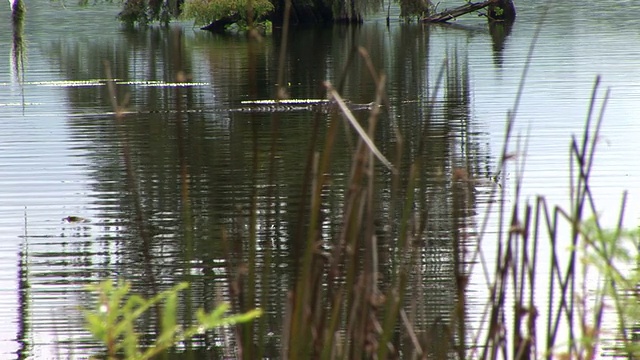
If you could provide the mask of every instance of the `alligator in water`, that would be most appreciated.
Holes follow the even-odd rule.
[[[234,112],[259,113],[291,112],[303,111],[327,113],[338,108],[338,104],[334,100],[320,99],[288,99],[286,100],[250,100],[241,102],[242,106],[230,109],[227,111]],[[372,110],[376,104],[372,103],[353,103],[348,101],[344,103],[350,111],[363,111]]]
[[[228,108],[202,109],[192,110],[181,110],[187,113],[192,112],[199,113],[204,112],[225,113],[223,112],[236,113],[268,113],[291,112],[300,112],[304,111],[311,112],[316,112],[326,114],[335,109],[339,109],[338,105],[334,100],[320,99],[289,99],[287,100],[253,100],[241,101],[240,106]],[[370,111],[376,106],[374,102],[368,103],[355,103],[345,100],[345,104],[350,111]],[[178,110],[164,110],[162,111],[152,110],[150,111],[120,111],[120,115],[144,114],[159,113],[174,113]],[[94,115],[116,115],[116,112],[106,112],[102,113],[82,113],[68,115],[72,117],[84,117]]]

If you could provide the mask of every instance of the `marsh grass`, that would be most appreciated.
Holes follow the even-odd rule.
[[[283,304],[269,304],[269,293],[279,291],[271,283],[273,255],[269,242],[258,243],[258,189],[255,185],[246,225],[240,218],[237,225],[248,232],[223,230],[222,238],[227,259],[228,293],[235,313],[243,313],[258,307],[265,308],[265,317],[235,325],[235,340],[226,342],[226,353],[245,359],[267,358],[266,332],[271,313],[284,312],[281,334],[277,334],[277,357],[285,359],[360,359],[364,358],[449,359],[521,359],[542,358],[593,359],[602,351],[604,313],[611,309],[616,313],[620,335],[614,350],[634,359],[639,353],[631,329],[640,322],[636,285],[639,281],[637,267],[638,232],[625,231],[621,219],[613,230],[606,230],[597,219],[598,211],[589,185],[609,92],[598,109],[599,78],[595,83],[582,137],[574,137],[570,143],[571,175],[569,208],[551,205],[543,195],[530,203],[521,199],[527,144],[513,145],[513,128],[529,64],[525,65],[522,82],[511,111],[507,114],[504,144],[495,174],[516,173],[513,185],[508,184],[503,176],[493,186],[487,212],[473,242],[456,226],[451,235],[452,273],[448,286],[449,304],[437,319],[419,318],[419,314],[433,313],[430,303],[416,293],[427,281],[419,272],[421,253],[429,242],[429,205],[422,168],[426,165],[430,126],[435,106],[428,106],[422,126],[418,155],[403,165],[404,138],[394,127],[396,151],[389,159],[377,148],[374,134],[382,110],[390,108],[385,94],[385,76],[373,67],[365,49],[359,48],[353,54],[366,64],[376,85],[375,105],[366,121],[359,122],[341,102],[340,92],[327,82],[325,86],[328,96],[339,104],[330,117],[323,141],[319,142],[321,117],[317,113],[313,123],[302,188],[303,200],[299,206],[297,236],[305,244],[294,267],[294,277]],[[355,139],[340,211],[340,226],[329,238],[323,230],[323,210],[331,207],[324,194],[332,182],[331,167],[338,136]],[[192,227],[187,166],[181,166],[183,214],[187,227]],[[376,177],[391,177],[390,197],[383,213],[378,207]],[[123,154],[128,182],[136,203],[136,180],[123,132]],[[463,188],[479,181],[463,170],[452,169],[449,181]],[[445,75],[453,64],[443,63],[429,102],[434,105]],[[486,284],[478,286],[484,293],[469,293],[472,272],[482,271]],[[136,206],[135,213],[143,243],[148,242],[143,211]],[[495,237],[494,261],[490,262],[481,245],[490,237]],[[277,157],[273,140],[269,161],[270,179],[275,179]],[[260,152],[256,137],[254,141],[254,175],[258,172]],[[485,307],[470,309],[470,296],[483,299]],[[589,271],[599,274],[599,281],[588,289]],[[273,139],[277,139],[279,119],[275,113],[272,124]],[[481,311],[479,322],[469,321],[469,311]],[[541,246],[548,247],[548,258],[542,258]],[[538,296],[542,288],[548,295],[545,299]],[[625,208],[622,198],[620,220]],[[149,268],[149,282],[155,283]]]
[[[513,145],[513,128],[528,68],[527,62],[513,108],[507,116],[504,146],[496,174],[516,173],[514,185],[507,184],[504,177],[493,185],[493,197],[488,204],[498,204],[497,211],[489,210],[485,216],[498,218],[481,224],[477,241],[471,250],[464,246],[470,242],[460,231],[452,233],[453,275],[449,312],[439,319],[415,322],[415,314],[429,312],[429,302],[414,298],[424,279],[417,270],[421,252],[430,239],[427,230],[429,218],[420,169],[426,160],[425,156],[418,156],[404,168],[395,154],[393,163],[377,151],[374,134],[381,107],[376,107],[360,129],[347,108],[339,107],[330,119],[323,149],[310,147],[304,189],[308,203],[300,207],[300,230],[306,244],[296,272],[296,280],[288,295],[280,344],[280,358],[299,359],[314,358],[329,359],[392,358],[425,359],[520,359],[543,358],[592,359],[602,353],[604,312],[611,308],[618,314],[620,337],[615,349],[629,358],[639,355],[629,333],[630,325],[638,323],[637,274],[635,267],[627,274],[618,267],[637,260],[637,233],[625,231],[621,219],[615,229],[608,231],[599,222],[590,183],[608,92],[599,107],[597,103],[601,80],[596,81],[582,136],[573,138],[570,144],[571,182],[567,188],[572,197],[568,208],[551,205],[542,194],[531,203],[522,200],[526,144]],[[342,203],[340,228],[330,240],[322,233],[323,209],[328,208],[322,194],[331,182],[330,167],[333,149],[343,121],[347,122],[356,140]],[[391,197],[383,219],[376,205],[377,190],[374,179],[384,173],[392,178]],[[239,335],[241,344],[251,344],[251,349],[243,348],[240,353],[246,359],[263,352],[254,332],[243,330]],[[258,287],[265,293],[271,291],[265,280],[269,275],[250,268],[243,283]],[[478,323],[469,323],[469,317],[469,296],[484,298],[486,305]],[[468,293],[472,271],[484,271],[486,284],[484,294]],[[377,89],[375,104],[385,104],[385,76],[370,67]],[[495,261],[490,263],[480,244],[490,236],[495,236]],[[466,185],[475,182],[466,172],[453,170],[450,182]],[[431,97],[435,101],[448,64],[444,64]],[[255,292],[241,290],[236,295],[247,309],[246,299],[255,297]],[[340,103],[340,94],[327,82],[327,95]],[[428,111],[421,133],[428,134],[431,115]],[[256,264],[255,252],[249,250],[246,264]],[[591,271],[601,275],[595,284],[586,274]],[[257,325],[241,324],[263,330],[265,318],[260,318]],[[359,49],[359,57],[370,65],[365,49]],[[402,149],[403,137],[397,132],[395,143]],[[634,253],[622,251],[619,244],[624,242]],[[425,148],[429,136],[422,136],[421,149]],[[392,244],[391,248],[379,247],[380,242]],[[236,284],[235,289],[250,289]],[[543,246],[550,251],[541,252]]]

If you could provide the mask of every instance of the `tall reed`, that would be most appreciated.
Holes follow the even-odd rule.
[[[295,272],[296,278],[288,297],[280,343],[280,357],[292,359],[318,358],[327,359],[341,358],[520,359],[560,357],[594,359],[601,339],[597,331],[602,325],[605,295],[603,286],[596,288],[596,298],[579,285],[580,258],[596,242],[585,243],[593,233],[605,233],[596,220],[596,230],[587,233],[584,227],[597,211],[590,188],[590,179],[608,92],[597,115],[595,111],[599,80],[595,84],[583,136],[571,142],[571,201],[569,209],[550,205],[542,194],[531,204],[522,200],[523,175],[525,170],[526,143],[513,148],[512,133],[529,63],[525,67],[513,109],[507,114],[506,133],[493,190],[493,202],[500,205],[496,213],[491,208],[480,228],[478,241],[468,254],[463,233],[453,234],[453,294],[449,316],[429,323],[415,322],[414,314],[429,311],[428,304],[407,298],[408,290],[421,285],[415,271],[422,245],[427,239],[428,207],[421,176],[424,157],[417,156],[404,171],[400,163],[404,137],[397,131],[398,152],[390,162],[377,148],[374,135],[382,104],[386,103],[385,76],[374,69],[365,49],[358,49],[359,56],[369,67],[377,89],[373,109],[363,128],[343,103],[340,94],[326,82],[327,95],[338,104],[331,117],[321,150],[316,150],[317,124],[315,120],[303,191],[308,202],[300,208],[299,235],[306,241]],[[340,214],[341,224],[336,235],[328,239],[322,230],[324,202],[323,194],[331,182],[330,168],[334,147],[344,120],[355,133],[357,140],[353,153]],[[469,282],[473,271],[485,271],[486,293],[472,296],[486,299],[486,307],[479,323],[469,324]],[[379,196],[375,179],[383,170],[392,177],[391,199],[382,219],[375,199]],[[268,274],[250,270],[249,285],[261,282],[262,302],[266,301]],[[482,241],[496,235],[495,262],[489,263],[482,251]],[[428,108],[423,127],[419,153],[425,153],[433,107]],[[257,348],[258,354],[264,354],[263,343],[246,334],[240,343]],[[476,181],[463,171],[453,171],[452,180],[464,184]],[[444,63],[431,96],[433,105],[449,63]],[[512,167],[516,175],[514,185],[507,184],[504,176]],[[380,241],[392,245],[388,253],[380,253]],[[549,259],[541,258],[540,246],[549,247]],[[608,251],[599,251],[595,259],[607,258]],[[546,288],[548,298],[539,297],[541,286]],[[243,357],[247,358],[254,350],[242,348]],[[632,348],[625,339],[628,356],[633,357]],[[594,299],[593,306],[586,306],[587,298]],[[497,216],[497,222],[488,222],[489,216]],[[622,223],[615,233],[623,234]],[[620,321],[622,331],[629,326]],[[564,248],[568,238],[571,249]],[[513,196],[505,190],[513,187]],[[250,252],[248,262],[256,256]],[[621,304],[613,291],[615,302]]]
[[[450,301],[437,319],[420,319],[418,315],[433,312],[428,301],[416,297],[411,290],[425,285],[419,270],[422,252],[429,242],[430,205],[425,174],[436,102],[447,72],[459,64],[444,62],[435,80],[420,131],[417,155],[403,165],[405,141],[399,129],[393,126],[396,151],[389,160],[377,146],[375,132],[382,111],[392,111],[385,93],[386,75],[375,69],[365,48],[354,49],[345,66],[345,72],[357,57],[366,64],[376,87],[374,105],[366,121],[357,120],[345,104],[338,88],[326,81],[326,95],[336,104],[321,142],[320,135],[321,114],[316,114],[313,122],[295,234],[304,245],[295,264],[286,304],[268,304],[271,285],[273,252],[269,241],[261,242],[258,233],[258,166],[261,156],[256,133],[253,139],[253,188],[248,220],[237,219],[236,227],[247,231],[223,232],[229,290],[235,313],[263,307],[266,314],[252,323],[235,324],[235,342],[227,342],[227,353],[246,359],[266,358],[268,314],[284,307],[284,319],[278,339],[279,357],[286,359],[357,359],[366,358],[467,359],[594,358],[601,342],[601,328],[607,301],[612,301],[618,313],[622,352],[631,359],[638,353],[628,329],[640,321],[628,313],[637,297],[633,287],[636,276],[625,276],[613,259],[623,259],[617,241],[636,236],[623,231],[622,220],[611,234],[597,220],[587,221],[598,213],[590,183],[608,91],[598,114],[596,109],[600,79],[596,79],[583,135],[571,142],[571,201],[568,209],[550,205],[544,196],[537,197],[532,205],[521,199],[527,144],[513,145],[513,129],[537,35],[536,31],[512,110],[507,114],[504,144],[498,163],[488,209],[472,247],[461,230],[466,224],[455,224],[451,236],[452,276],[447,288]],[[330,235],[323,230],[328,199],[324,196],[332,182],[331,168],[339,135],[355,140],[344,195],[341,201],[339,229]],[[152,240],[146,229],[145,215],[137,200],[135,172],[130,157],[126,133],[121,134],[128,185],[133,196],[135,221],[146,250]],[[189,259],[193,254],[188,165],[180,163],[182,211]],[[478,180],[463,169],[453,169],[448,181],[460,186],[453,195],[456,210],[464,208],[464,187],[472,187]],[[603,274],[603,286],[595,288],[595,297],[585,285],[584,257]],[[269,168],[269,184],[276,178],[276,140],[279,129],[278,114],[273,115]],[[390,197],[384,211],[380,210],[377,178],[383,174],[391,179]],[[280,59],[278,99],[287,98],[283,68],[288,24],[285,23]],[[471,297],[486,300],[479,323],[469,322]],[[470,294],[470,282],[474,271],[483,271],[486,292]],[[495,261],[490,263],[482,250],[487,237],[495,235]],[[515,168],[515,184],[509,185],[503,175]],[[158,293],[150,262],[147,273],[154,292]],[[549,247],[549,259],[541,259],[540,246]],[[177,130],[181,131],[181,112],[176,113]],[[538,295],[542,286],[549,295],[545,299]],[[119,107],[115,101],[116,119],[120,122]],[[507,190],[513,188],[512,198]]]

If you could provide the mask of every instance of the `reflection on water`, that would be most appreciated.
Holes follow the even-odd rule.
[[[24,47],[24,28],[25,6],[23,0],[15,0],[10,2],[12,13],[12,42],[10,58],[11,78],[11,82],[14,84],[18,84],[23,81],[22,75],[24,67],[25,56]]]
[[[138,293],[149,296],[184,279],[192,283],[184,299],[182,321],[188,322],[195,307],[209,308],[229,296],[229,269],[239,269],[248,253],[251,217],[256,216],[257,267],[271,267],[268,283],[255,285],[257,293],[266,292],[267,339],[274,356],[278,354],[287,296],[295,280],[298,261],[306,245],[299,231],[308,220],[301,215],[308,206],[304,178],[310,150],[322,150],[331,115],[302,112],[259,113],[227,111],[247,100],[273,99],[277,89],[278,35],[250,44],[243,37],[207,34],[176,26],[169,30],[150,29],[137,33],[92,30],[74,37],[43,33],[36,16],[43,11],[36,6],[34,20],[27,20],[29,61],[0,76],[0,154],[0,239],[2,309],[0,318],[13,325],[0,332],[3,353],[27,357],[82,357],[94,350],[78,308],[92,303],[83,286],[107,277],[129,279]],[[376,20],[359,27],[296,30],[290,41],[285,67],[288,92],[295,99],[324,98],[323,80],[342,86],[341,95],[357,104],[373,101],[376,87],[362,58],[353,51],[358,45],[367,48],[375,67],[386,72],[388,101],[375,134],[376,145],[406,173],[411,162],[422,158],[414,210],[425,218],[417,266],[411,280],[412,321],[432,330],[444,325],[453,310],[457,273],[469,270],[467,251],[476,244],[476,233],[487,203],[506,111],[515,92],[534,21],[535,4],[525,3],[515,26],[491,26],[469,20],[458,28],[426,27],[417,24],[386,26]],[[580,62],[583,40],[555,36],[574,33],[574,24],[550,21],[551,30],[544,34],[530,83],[530,100],[523,101],[523,122],[533,115],[542,124],[531,141],[533,186],[562,194],[557,186],[540,180],[562,167],[569,131],[580,129],[584,107],[565,106],[585,98],[578,90],[595,75],[590,63],[573,72],[565,61]],[[354,135],[344,129],[334,143],[330,185],[324,191],[322,237],[330,240],[339,234]],[[376,180],[376,215],[381,219],[398,219],[401,213],[389,203],[394,188],[389,173],[380,168]],[[625,116],[630,100],[637,99],[638,86],[630,86],[618,104],[612,104],[615,126],[631,136],[640,132]],[[400,224],[380,230],[380,273],[387,279],[385,258],[392,253]],[[104,62],[110,63],[117,99],[127,112],[120,121],[115,118]],[[213,351],[224,351],[224,332],[198,341]],[[475,319],[482,299],[468,303],[469,319]],[[626,169],[627,184],[638,184],[638,170]],[[604,171],[618,175],[625,164],[610,162]],[[155,329],[153,315],[140,324],[150,335]],[[614,144],[616,155],[633,149]],[[22,59],[22,45],[19,53],[12,47],[11,59]],[[355,56],[342,80],[347,57]],[[607,42],[623,41],[612,31]],[[545,102],[560,109],[549,113]],[[359,120],[365,122],[367,113],[357,113]],[[91,221],[73,221],[77,216]],[[51,16],[62,16],[57,8]]]

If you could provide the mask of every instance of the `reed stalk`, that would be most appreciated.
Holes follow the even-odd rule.
[[[462,219],[466,193],[477,181],[467,169],[452,169],[453,229],[450,234],[452,259],[451,305],[438,320],[420,321],[418,314],[430,312],[428,301],[411,298],[411,288],[422,286],[421,252],[429,245],[430,204],[427,196],[428,180],[424,176],[436,104],[447,71],[456,72],[460,64],[443,62],[430,95],[419,138],[417,155],[402,167],[405,142],[398,128],[394,126],[395,154],[385,154],[376,142],[375,129],[384,111],[392,112],[385,91],[386,75],[376,70],[366,50],[359,47],[357,53],[366,65],[376,86],[373,109],[366,120],[357,119],[344,103],[339,88],[325,82],[327,96],[338,105],[328,119],[327,132],[321,135],[322,120],[318,113],[313,120],[295,235],[303,245],[295,264],[286,304],[280,304],[284,314],[279,348],[282,359],[383,359],[404,357],[415,359],[522,359],[563,357],[589,360],[596,355],[607,302],[612,298],[618,317],[627,358],[638,354],[629,340],[629,328],[635,324],[624,315],[627,301],[609,289],[629,291],[629,282],[614,260],[623,252],[614,242],[597,242],[608,237],[616,239],[626,236],[621,219],[613,233],[608,235],[596,218],[591,229],[587,220],[598,213],[590,185],[595,156],[609,91],[596,112],[600,78],[595,81],[582,139],[574,138],[570,146],[570,201],[568,209],[550,205],[544,196],[538,196],[531,205],[523,199],[527,143],[512,146],[514,126],[540,27],[535,32],[512,109],[507,114],[504,142],[495,174],[505,174],[514,168],[515,182],[510,188],[503,175],[496,180],[478,238],[468,249],[468,239],[461,229],[467,225]],[[257,128],[253,128],[252,193],[248,219],[238,218],[232,236],[224,228],[222,238],[227,264],[229,295],[238,313],[258,307],[278,309],[278,305],[268,305],[273,261],[270,239],[260,242],[258,211],[260,150]],[[354,142],[339,217],[339,228],[333,234],[325,230],[326,193],[332,183],[332,169],[337,138],[343,134]],[[236,324],[236,356],[246,359],[264,358],[268,316],[251,323]],[[469,323],[470,302],[469,283],[473,270],[483,271],[486,292],[480,295],[486,302],[479,325]],[[604,259],[601,270],[611,286],[601,288],[589,303],[586,271],[579,262],[585,253],[594,254],[593,263]],[[146,220],[137,200],[135,172],[131,164],[126,134],[121,133],[128,184],[136,201],[135,216],[145,248],[149,248],[150,236],[145,230]],[[190,205],[188,165],[181,163],[181,195],[189,259],[193,254],[192,213]],[[270,185],[277,183],[276,154],[279,118],[273,115],[268,173]],[[286,98],[284,63],[287,45],[288,19],[286,15],[278,74],[278,99]],[[383,170],[391,178],[389,207],[379,210],[377,180]],[[489,263],[481,247],[491,230],[496,239],[495,262]],[[117,122],[122,115],[112,82],[108,82]],[[549,259],[541,259],[541,246],[549,247]],[[356,60],[353,51],[346,63],[345,72]],[[548,299],[539,298],[541,286],[547,287]],[[490,216],[498,216],[495,228],[489,230]],[[179,110],[176,119],[178,134],[182,131]],[[156,283],[150,262],[148,272],[152,284]],[[268,189],[266,198],[275,199],[274,190]],[[289,13],[292,3],[285,1],[285,10]],[[453,85],[443,91],[457,91]],[[544,323],[542,336],[538,328]],[[180,143],[181,160],[184,144]]]

